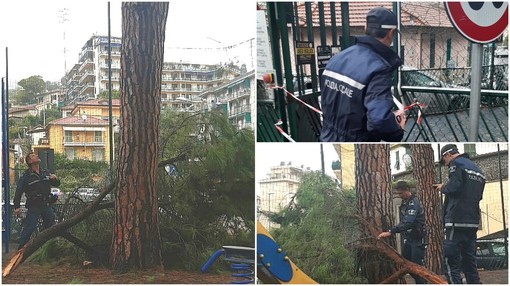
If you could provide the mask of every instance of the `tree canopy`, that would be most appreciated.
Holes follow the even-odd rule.
[[[35,75],[18,81],[18,85],[23,88],[15,91],[14,98],[17,104],[22,105],[32,104],[35,103],[35,96],[41,93],[46,91],[46,83],[40,75]]]
[[[302,176],[301,183],[291,204],[276,214],[269,215],[271,220],[281,225],[281,227],[271,232],[276,241],[280,244],[289,256],[302,270],[319,283],[337,284],[364,283],[363,278],[355,276],[355,252],[348,248],[349,244],[357,239],[357,222],[354,216],[356,212],[355,207],[355,190],[339,190],[332,179],[317,172],[311,172]]]
[[[100,92],[98,96],[99,99],[105,99],[105,100],[109,99],[109,91],[105,90],[105,91]],[[120,97],[120,91],[118,90],[112,90],[112,99],[119,99]]]

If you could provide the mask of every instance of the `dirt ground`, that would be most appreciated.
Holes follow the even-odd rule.
[[[46,265],[41,265],[25,262],[18,267],[12,274],[5,278],[2,278],[1,284],[228,284],[232,282],[233,278],[228,274],[216,274],[202,273],[198,270],[194,272],[178,271],[174,270],[158,272],[150,271],[135,271],[124,274],[112,274],[111,270],[99,268],[86,268],[74,265],[61,265],[57,267]],[[508,285],[508,269],[489,271],[479,270],[482,284],[504,284]],[[9,259],[12,253],[6,254],[2,253],[2,266],[4,266]],[[414,283],[413,279],[409,276],[408,283]]]
[[[503,284],[508,285],[508,269],[494,270],[489,271],[480,269],[479,272],[481,284]],[[414,280],[410,275],[406,275],[406,279],[407,283],[412,284],[414,284]]]
[[[229,284],[232,280],[231,275],[206,274],[198,272],[171,271],[159,272],[132,272],[120,275],[113,275],[110,270],[106,269],[84,268],[73,266],[69,266],[53,268],[36,265],[23,264],[9,276],[2,279],[2,284]],[[485,271],[480,271],[481,280],[483,284],[508,284],[508,269],[503,270]],[[412,277],[409,283],[412,283]]]
[[[112,274],[111,270],[105,269],[84,269],[77,267],[70,266],[55,268],[50,268],[37,265],[22,265],[7,277],[2,279],[2,284],[226,284],[230,283],[231,279],[230,275],[205,274],[198,272],[171,271],[157,272],[130,272],[126,274],[118,275]]]
[[[219,274],[201,273],[199,269],[195,272],[180,271],[174,270],[158,272],[150,271],[134,271],[124,274],[112,274],[111,270],[102,268],[84,267],[73,265],[62,265],[56,266],[44,265],[40,265],[28,262],[24,262],[7,277],[2,279],[1,284],[229,284],[233,279],[229,273],[223,274]],[[2,269],[9,260],[13,252],[8,254],[2,253]]]

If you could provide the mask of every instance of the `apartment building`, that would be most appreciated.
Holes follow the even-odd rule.
[[[44,104],[45,108],[49,108],[51,105],[56,106],[58,106],[59,102],[63,102],[63,101],[65,97],[65,92],[64,88],[58,88],[56,89],[48,90],[48,91],[38,94],[35,97],[35,102],[39,105]]]
[[[202,110],[206,107],[199,94],[207,90],[214,88],[220,85],[231,76],[222,66],[218,65],[188,64],[190,63],[164,63],[162,75],[161,100],[161,105],[162,109],[169,108],[180,111],[195,111]]]
[[[109,73],[108,50],[108,37],[104,36],[92,36],[83,46],[79,55],[78,63],[74,65],[66,75],[64,79],[67,88],[66,99],[67,103],[79,102],[84,100],[97,98],[97,95],[104,91],[108,91]],[[117,37],[111,37],[111,70],[112,90],[120,90],[120,58],[121,38]]]
[[[248,128],[255,130],[256,114],[255,94],[256,90],[255,71],[251,71],[240,75],[215,88],[210,89],[200,95],[201,99],[205,102],[207,109],[212,109],[218,107],[223,108],[227,115],[231,123],[239,129]]]
[[[241,69],[232,66],[183,63],[173,63],[169,62],[163,64],[161,93],[162,99],[162,108],[170,107],[181,111],[197,110],[202,107],[202,101],[198,95],[206,90],[216,87],[241,74]],[[108,36],[92,36],[84,45],[80,53],[78,63],[74,65],[64,78],[67,90],[66,97],[66,103],[73,103],[97,98],[99,94],[109,90]],[[121,37],[111,37],[111,72],[112,90],[120,90],[120,69]]]
[[[279,211],[290,203],[297,191],[302,177],[305,173],[310,171],[310,168],[292,166],[292,162],[281,162],[279,166],[274,166],[270,168],[270,172],[265,179],[259,180],[259,191],[257,197],[257,209],[258,220],[268,229],[269,229],[279,226],[269,220],[265,213],[270,212],[277,212]]]

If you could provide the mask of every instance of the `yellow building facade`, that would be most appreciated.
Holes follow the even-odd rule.
[[[78,103],[77,103],[71,112],[71,116],[79,116],[83,115],[96,117],[101,119],[108,120],[109,116],[109,101],[102,99],[96,99]],[[114,123],[120,116],[120,99],[112,99],[112,117]]]
[[[478,237],[482,237],[503,230],[503,207],[501,194],[503,194],[503,199],[505,210],[504,217],[505,215],[505,221],[508,225],[508,180],[505,179],[501,184],[499,181],[493,182],[487,182],[484,189],[483,198],[480,202],[480,209],[481,213],[480,224],[481,226],[477,234]]]
[[[79,117],[72,116],[55,120],[49,123],[47,128],[49,143],[49,148],[53,149],[55,153],[65,154],[68,159],[83,159],[97,161],[107,161],[110,155],[109,134],[109,125],[107,121],[94,117],[84,115]]]
[[[69,159],[82,159],[96,161],[109,161],[110,156],[109,107],[109,100],[95,99],[78,103],[71,110],[70,115],[50,122],[46,127],[46,137],[40,145],[34,146],[34,150],[52,148],[56,154],[63,154]],[[112,99],[112,121],[115,126],[120,115],[120,99]]]
[[[340,161],[340,169],[334,171],[335,174],[338,180],[342,189],[346,189],[350,188],[355,187],[356,182],[355,177],[355,155],[354,144],[334,144],[334,148],[337,154]]]

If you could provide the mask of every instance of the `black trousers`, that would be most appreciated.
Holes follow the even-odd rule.
[[[406,238],[404,241],[402,255],[404,258],[422,266],[424,265],[424,261],[426,244],[422,244],[422,240],[418,240]],[[426,280],[418,276],[411,274],[414,279],[416,284],[426,284]]]
[[[477,228],[459,227],[450,227],[445,229],[445,239],[443,244],[444,262],[444,270],[448,283],[453,284],[463,284],[460,272],[463,271],[467,284],[480,284],[480,280],[476,262],[476,238]]]

